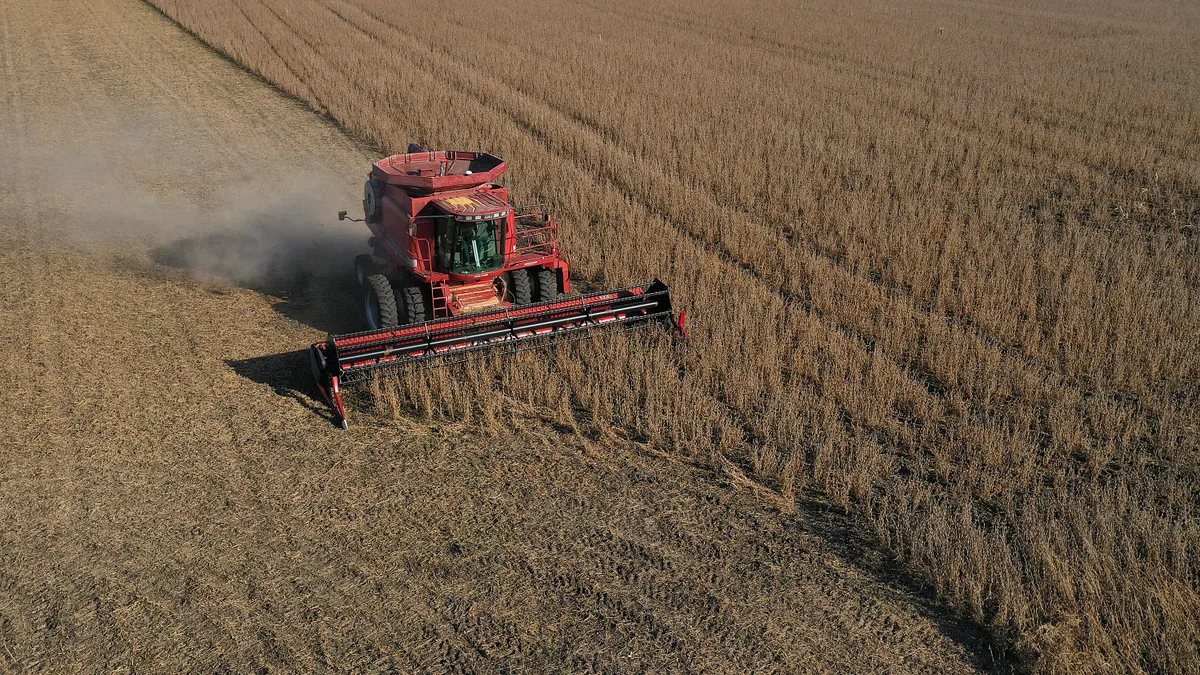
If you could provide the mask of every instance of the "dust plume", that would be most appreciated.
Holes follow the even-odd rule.
[[[337,203],[332,195],[321,195],[322,185],[314,181],[283,195],[264,196],[264,191],[231,189],[215,200],[220,206],[218,210],[191,214],[174,213],[173,223],[188,223],[185,230],[176,232],[178,238],[155,248],[151,254],[157,262],[248,286],[277,285],[299,277],[330,276],[348,272],[353,255],[365,250],[364,230],[351,229],[340,224],[334,215]]]
[[[286,287],[293,279],[344,273],[355,253],[364,251],[367,232],[360,224],[338,222],[336,211],[356,209],[361,173],[337,171],[324,166],[320,154],[298,147],[293,157],[252,156],[232,138],[222,152],[212,152],[210,138],[181,136],[167,119],[178,111],[120,109],[107,111],[69,144],[56,134],[26,139],[11,167],[21,167],[15,183],[29,183],[25,199],[33,199],[49,179],[62,187],[49,207],[61,214],[59,232],[69,243],[130,253],[147,251],[155,262],[257,289]],[[49,121],[44,128],[61,129],[64,125]],[[46,208],[44,203],[27,203],[26,208]]]

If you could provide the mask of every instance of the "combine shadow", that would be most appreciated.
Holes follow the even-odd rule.
[[[999,675],[1012,675],[1021,671],[1020,664],[1008,647],[997,642],[984,626],[956,612],[938,600],[936,590],[906,569],[903,564],[888,552],[882,542],[858,520],[822,500],[816,493],[799,497],[796,502],[797,516],[791,520],[799,530],[815,535],[825,542],[836,556],[846,563],[858,569],[903,600],[908,602],[925,618],[935,625],[940,633],[963,648],[974,667],[981,672]]]
[[[225,363],[239,375],[254,382],[270,386],[277,395],[293,400],[318,416],[324,418],[332,425],[338,426],[334,416],[317,391],[310,371],[308,349],[301,349],[295,351],[245,359],[228,359]]]
[[[187,272],[202,279],[207,278],[253,290],[275,299],[273,306],[282,316],[327,333],[346,333],[364,329],[358,306],[358,288],[352,273],[352,259],[363,248],[359,240],[329,234],[308,232],[303,238],[267,228],[246,232],[220,232],[178,240],[151,250],[151,259],[159,265]]]
[[[287,319],[325,333],[346,333],[365,329],[358,301],[360,292],[352,270],[353,256],[361,251],[362,243],[359,239],[310,227],[291,228],[285,225],[285,219],[275,219],[268,222],[258,222],[245,231],[222,231],[177,240],[149,251],[150,257],[157,265],[178,271],[201,280],[214,282],[212,292],[217,293],[231,285],[256,291],[271,299],[274,310]],[[333,424],[335,419],[315,387],[310,370],[307,344],[294,351],[226,362],[237,374],[251,381],[270,386],[276,394],[293,400]]]

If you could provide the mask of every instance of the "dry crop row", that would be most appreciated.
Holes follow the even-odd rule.
[[[379,384],[376,399],[382,410],[506,420],[505,397],[536,404],[566,425],[598,433],[626,433],[693,458],[735,461],[787,497],[814,487],[857,514],[937,592],[1042,671],[1175,670],[1199,666],[1200,599],[1194,555],[1200,544],[1195,508],[1200,414],[1200,250],[1200,146],[1196,41],[1200,15],[1185,3],[1162,2],[1134,13],[1115,4],[1050,11],[1033,4],[831,3],[791,8],[768,2],[506,2],[461,11],[372,0],[154,0],[158,7],[203,39],[386,151],[418,139],[438,146],[487,148],[513,161],[508,184],[527,201],[550,201],[563,218],[580,279],[595,286],[667,278],[693,313],[698,357],[681,357],[662,342],[607,340],[557,355]]]

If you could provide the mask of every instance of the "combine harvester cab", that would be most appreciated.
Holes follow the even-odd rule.
[[[407,153],[376,161],[364,189],[364,221],[371,230],[371,255],[357,256],[354,266],[362,292],[361,302],[369,331],[333,336],[310,348],[311,368],[318,387],[343,429],[347,426],[341,386],[365,380],[374,372],[418,366],[429,367],[459,363],[477,355],[517,352],[590,337],[599,331],[627,330],[655,323],[676,329],[685,337],[683,312],[676,321],[668,287],[658,280],[648,285],[570,296],[569,256],[558,240],[558,225],[540,205],[520,209],[510,202],[507,189],[492,182],[506,170],[505,161],[486,153],[455,151],[432,152],[414,144]]]

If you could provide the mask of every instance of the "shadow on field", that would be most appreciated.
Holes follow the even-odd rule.
[[[277,395],[292,399],[310,411],[334,424],[335,422],[332,414],[318,393],[310,370],[308,348],[285,353],[273,354],[246,359],[228,359],[225,363],[239,375],[254,382],[270,386]]]
[[[904,568],[902,564],[886,551],[882,543],[860,522],[816,496],[797,497],[797,516],[792,520],[797,529],[819,537],[842,562],[862,571],[871,578],[915,607],[922,616],[934,624],[941,634],[960,645],[980,672],[1007,675],[1020,672],[1015,656],[995,643],[982,625],[956,613],[938,600],[934,589]]]
[[[324,332],[343,333],[365,329],[359,311],[359,291],[350,267],[357,246],[341,238],[309,239],[300,244],[262,235],[237,232],[219,232],[195,237],[180,239],[154,249],[150,253],[152,260],[159,265],[186,271],[200,277],[211,277],[276,298],[274,309],[289,319]]]

